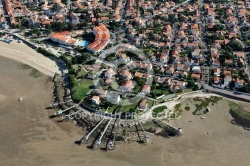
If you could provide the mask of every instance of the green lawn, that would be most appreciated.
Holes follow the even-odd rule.
[[[250,121],[250,113],[245,111],[241,109],[231,109],[230,111],[235,114],[240,118],[248,121],[249,123]]]
[[[153,92],[157,95],[161,95],[162,94],[161,89],[157,89]]]
[[[231,109],[239,109],[241,107],[239,105],[233,102],[229,102],[229,105]]]
[[[83,80],[79,81],[79,84],[75,85],[73,89],[73,97],[74,99],[79,101],[83,99],[85,95],[89,92],[90,88],[89,88],[92,84],[93,86],[93,80],[85,79],[81,79]]]
[[[111,113],[112,114],[114,110],[119,106],[117,105],[113,105],[108,109],[108,113]]]
[[[88,73],[86,72],[85,72],[82,68],[81,71],[77,73],[77,78],[82,78]]]
[[[112,84],[111,82],[111,88],[115,90],[117,90],[119,86],[117,82],[113,82]]]
[[[202,99],[200,104],[198,104],[194,105],[196,106],[196,110],[192,113],[195,115],[200,111],[203,109],[207,108],[211,102],[213,104],[218,102],[218,101],[222,99],[222,97],[212,96],[208,99],[203,100]]]
[[[131,108],[137,108],[138,102],[133,103],[129,102],[129,99],[124,99],[126,100],[123,100],[122,104],[123,104],[119,109],[117,112],[129,112]]]
[[[106,57],[105,58],[106,61],[112,61],[117,60],[116,55],[115,53],[112,53]]]
[[[140,90],[141,88],[141,86],[135,86],[135,89],[134,87],[133,91],[136,95]]]
[[[248,127],[249,129],[250,125],[250,112],[248,112],[240,108],[240,104],[239,106],[238,104],[233,102],[229,102],[229,105],[231,109],[230,108],[230,112],[236,122],[237,123],[245,127]]]
[[[153,110],[152,115],[154,117],[156,117],[160,114],[164,112],[167,108],[166,106],[160,106],[162,107],[158,107]]]
[[[154,91],[155,95],[160,96],[165,94],[166,95],[170,94],[170,91],[165,89],[161,89],[160,87],[156,87],[158,88]]]

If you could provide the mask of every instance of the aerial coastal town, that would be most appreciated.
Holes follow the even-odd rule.
[[[182,135],[182,129],[170,121],[181,117],[182,111],[180,103],[191,97],[203,103],[192,110],[194,115],[202,115],[201,119],[206,119],[203,115],[211,111],[209,104],[218,102],[222,97],[246,102],[250,102],[250,81],[249,77],[250,51],[250,1],[232,0],[161,0],[155,1],[145,0],[31,0],[0,0],[0,41],[10,45],[14,42],[27,45],[38,52],[56,62],[60,69],[60,73],[55,73],[53,80],[53,99],[50,107],[57,110],[51,118],[61,119],[65,121],[73,120],[88,132],[80,139],[79,144],[86,142],[93,136],[92,148],[108,142],[105,148],[113,150],[117,139],[133,141],[137,135],[133,134],[134,130],[138,132],[139,142],[146,143],[151,141],[147,126],[157,125],[168,129],[169,134]],[[186,110],[191,109],[187,105]]]

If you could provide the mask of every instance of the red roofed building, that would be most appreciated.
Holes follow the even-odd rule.
[[[216,76],[214,78],[214,83],[217,84],[219,83],[220,79],[220,77]]]
[[[100,104],[100,97],[98,96],[93,96],[92,99],[92,103],[98,105]]]
[[[150,93],[151,87],[148,85],[144,85],[141,90],[142,93],[146,94]]]
[[[94,33],[96,37],[95,36],[95,41],[89,45],[88,46],[87,48],[90,52],[95,53],[93,54],[99,53],[103,50],[110,41],[110,35],[109,31],[104,24],[101,24],[101,25],[94,27],[93,32]]]
[[[142,99],[139,104],[138,107],[139,110],[144,111],[148,108],[147,100],[146,99]]]
[[[63,31],[65,32],[52,33],[50,36],[50,39],[55,42],[57,42],[61,44],[68,45],[75,45],[77,42],[77,40],[71,37],[71,33],[67,31]]]

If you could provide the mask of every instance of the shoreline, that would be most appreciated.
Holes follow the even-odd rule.
[[[122,166],[143,165],[201,165],[205,163],[208,165],[245,165],[249,164],[248,153],[250,142],[249,138],[250,132],[243,130],[242,127],[231,124],[232,118],[228,111],[229,107],[226,100],[212,106],[211,112],[206,115],[206,120],[202,119],[198,116],[193,116],[191,111],[185,111],[180,120],[176,120],[177,125],[183,128],[184,134],[179,137],[168,137],[165,131],[156,135],[150,134],[153,142],[145,146],[136,142],[126,143],[117,143],[115,150],[105,153],[98,149],[90,151],[87,147],[91,142],[87,144],[77,145],[74,142],[80,139],[86,133],[71,121],[58,123],[55,119],[49,119],[49,116],[53,114],[56,110],[46,110],[46,106],[51,102],[51,89],[52,85],[45,86],[45,77],[40,77],[37,79],[30,77],[28,71],[18,69],[16,61],[4,58],[1,61],[1,84],[0,89],[2,97],[5,96],[5,100],[0,101],[1,105],[0,109],[1,113],[0,129],[4,133],[0,140],[0,157],[3,166],[8,165],[53,165],[57,166],[79,165],[79,163],[84,163],[84,165],[114,165],[118,163]],[[16,101],[20,96],[24,97],[23,101]],[[245,108],[249,108],[249,104],[246,104]],[[237,158],[243,158],[244,160],[237,160]],[[194,122],[189,122],[192,118]],[[161,136],[167,136],[167,138]]]
[[[45,75],[53,77],[55,73],[60,73],[59,67],[57,65],[54,61],[37,52],[36,51],[25,44],[23,43],[18,43],[14,40],[11,44],[3,43],[5,42],[0,41],[0,47],[1,49],[0,56],[6,58],[13,60],[20,63],[26,64],[36,69]]]

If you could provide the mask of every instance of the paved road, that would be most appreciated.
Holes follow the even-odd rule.
[[[237,93],[237,92],[227,90],[223,89],[213,88],[213,87],[208,85],[204,85],[204,88],[210,90],[210,92],[217,94],[219,94],[226,97],[242,101],[249,102],[250,102],[250,93],[249,95]]]

